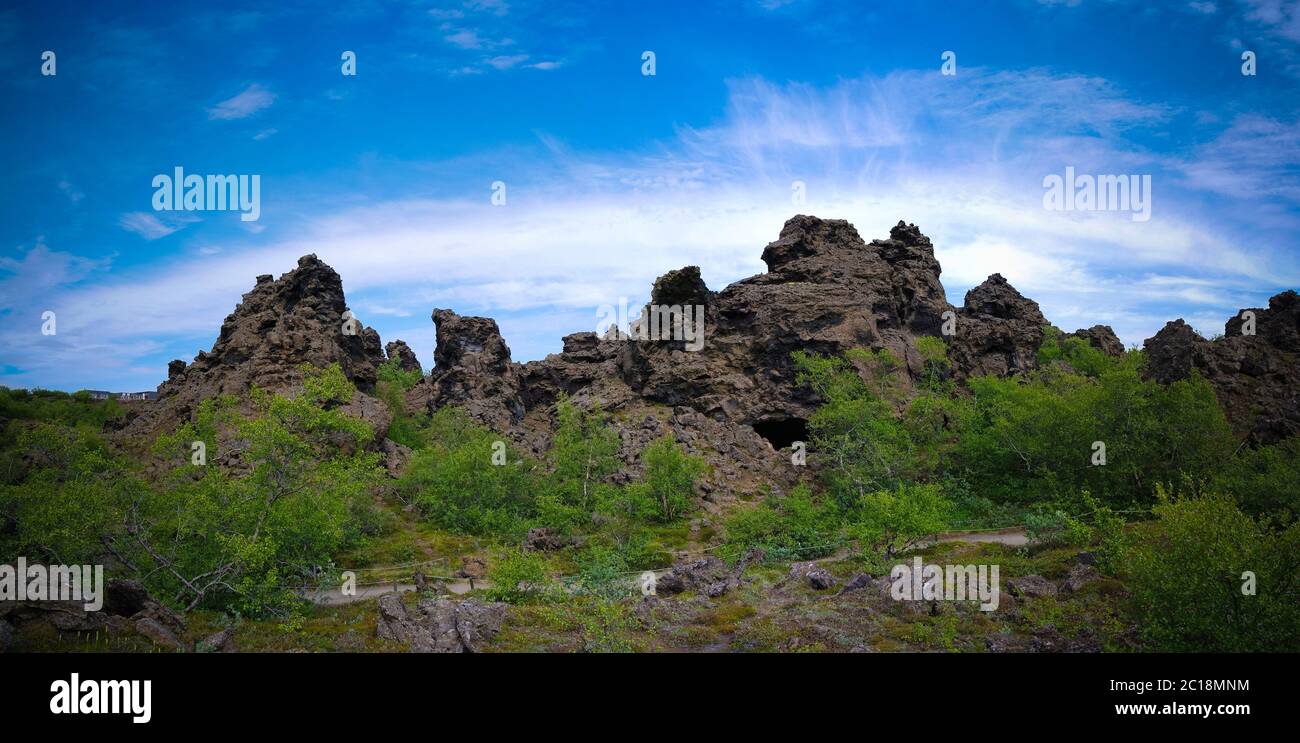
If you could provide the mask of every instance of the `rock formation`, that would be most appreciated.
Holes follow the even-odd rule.
[[[395,340],[387,344],[385,348],[388,360],[397,359],[400,370],[409,372],[411,371],[422,372],[422,367],[413,350],[402,340]]]
[[[188,365],[179,359],[169,363],[167,380],[158,389],[158,402],[128,424],[127,433],[148,435],[166,429],[190,417],[202,401],[222,395],[243,395],[254,385],[274,392],[292,392],[301,385],[301,365],[324,366],[337,362],[362,393],[353,404],[355,410],[378,428],[380,440],[387,428],[387,413],[382,404],[365,394],[374,390],[378,366],[385,361],[378,332],[345,315],[347,306],[339,274],[312,254],[299,259],[297,267],[275,280],[269,275],[258,276],[254,287],[225,320],[211,351],[202,352]]]
[[[1147,377],[1165,384],[1187,378],[1195,369],[1212,384],[1229,420],[1240,433],[1259,443],[1272,443],[1300,433],[1300,299],[1295,291],[1287,291],[1270,298],[1269,308],[1247,308],[1226,322],[1224,336],[1213,341],[1203,338],[1181,319],[1170,322],[1144,344],[1147,354]],[[1253,313],[1253,325],[1246,313]]]
[[[667,272],[653,283],[650,310],[634,322],[630,334],[614,327],[603,335],[581,331],[564,337],[562,352],[523,365],[514,361],[495,321],[436,308],[431,314],[437,333],[433,370],[406,394],[407,409],[423,414],[453,404],[533,454],[544,453],[554,426],[554,401],[565,394],[580,406],[608,410],[622,441],[623,479],[636,475],[639,452],[655,438],[670,432],[691,452],[708,458],[714,470],[701,484],[706,510],[718,498],[770,484],[782,489],[804,475],[803,468],[790,466],[790,445],[808,438],[806,420],[819,403],[810,389],[797,383],[792,351],[838,355],[852,348],[887,349],[902,361],[904,384],[921,375],[924,362],[915,342],[925,336],[945,339],[954,377],[1021,374],[1032,370],[1048,324],[1039,307],[996,273],[968,292],[960,308],[947,302],[932,244],[915,225],[899,222],[887,238],[865,242],[849,222],[801,215],[791,218],[761,255],[769,270],[712,292],[694,265]],[[352,407],[380,431],[376,442],[391,472],[399,470],[407,452],[385,440],[387,408],[370,395],[384,354],[377,332],[349,323],[340,276],[312,255],[278,280],[263,276],[224,323],[215,345],[191,364],[172,362],[155,411],[130,425],[133,432],[161,429],[159,422],[184,419],[208,396],[243,393],[252,385],[289,392],[300,382],[299,364],[339,364],[361,391]],[[1257,310],[1258,334],[1243,337],[1240,319],[1228,323],[1228,338],[1206,342],[1178,320],[1147,342],[1151,376],[1164,383],[1185,377],[1194,367],[1210,377],[1234,420],[1251,420],[1254,437],[1270,441],[1300,429],[1296,399],[1297,303],[1294,291],[1275,297],[1267,310]],[[1072,333],[1109,355],[1123,354],[1123,346],[1109,327],[1099,325]],[[406,343],[393,341],[386,352],[409,371],[421,367]],[[681,333],[703,317],[703,345]]]
[[[967,292],[963,306],[958,314],[956,330],[950,343],[950,358],[959,377],[986,375],[1003,376],[1025,372],[1035,368],[1037,351],[1042,342],[1047,321],[1036,302],[1025,298],[999,274],[995,273],[978,286]]]
[[[1125,352],[1125,347],[1109,325],[1095,325],[1090,328],[1077,330],[1073,333],[1065,334],[1062,338],[1078,338],[1085,341],[1091,346],[1109,356],[1116,357],[1122,356]]]

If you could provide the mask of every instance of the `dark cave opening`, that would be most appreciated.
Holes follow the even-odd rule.
[[[796,441],[808,442],[808,429],[806,420],[796,417],[789,418],[778,419],[756,422],[752,427],[756,432],[770,443],[775,450],[779,450],[790,447]]]

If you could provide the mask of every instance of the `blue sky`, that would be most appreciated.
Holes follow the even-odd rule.
[[[698,264],[712,289],[762,271],[760,251],[794,212],[849,219],[869,241],[905,218],[933,238],[951,302],[990,273],[1000,272],[1066,330],[1106,322],[1134,345],[1177,316],[1215,334],[1229,315],[1300,283],[1300,13],[1295,2],[996,2],[855,3],[808,0],[708,3],[427,2],[146,4],[43,1],[0,9],[0,99],[4,110],[0,196],[0,385],[55,388],[152,389],[165,377],[166,363],[210,348],[222,321],[261,273],[280,275],[312,251],[340,271],[352,310],[387,340],[403,338],[431,365],[434,306],[495,317],[518,361],[558,351],[562,334],[594,329],[600,305],[643,301],[654,277],[680,265]],[[1053,212],[1043,208],[1043,178],[1070,168],[1090,174],[1150,174],[1151,219],[1135,223],[1126,212]],[[262,216],[248,223],[231,211],[154,211],[153,178],[178,166],[196,174],[258,174]],[[56,311],[58,335],[41,335],[41,314]],[[1242,51],[1256,53],[1258,75],[1242,76]],[[942,52],[956,53],[957,75],[940,75]],[[356,52],[357,75],[341,74],[343,51]],[[40,74],[45,50],[56,52],[57,75]],[[506,183],[506,205],[490,203],[493,181]],[[641,75],[645,50],[656,53],[656,75]],[[791,182],[806,184],[806,204],[791,203]]]

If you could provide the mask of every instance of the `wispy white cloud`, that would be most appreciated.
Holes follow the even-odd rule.
[[[275,95],[259,84],[253,83],[236,95],[220,102],[207,110],[210,120],[230,120],[246,118],[271,106],[275,100]]]
[[[158,218],[151,214],[143,212],[133,212],[122,215],[118,223],[122,228],[139,235],[147,240],[155,240],[175,232],[180,227],[163,224]]]
[[[794,212],[850,219],[867,240],[884,235],[899,218],[915,222],[934,240],[952,302],[990,273],[1001,272],[1067,330],[1107,321],[1128,343],[1138,343],[1178,314],[1226,317],[1241,306],[1259,305],[1270,287],[1300,282],[1294,262],[1270,250],[1262,236],[1207,217],[1194,197],[1216,191],[1187,161],[1148,152],[1137,135],[1167,126],[1179,112],[1135,100],[1102,79],[1030,70],[1014,74],[965,69],[959,82],[922,70],[846,81],[822,89],[750,79],[732,81],[726,115],[712,127],[680,130],[674,138],[637,154],[585,155],[546,135],[534,151],[490,153],[458,163],[395,165],[393,181],[450,183],[465,173],[466,192],[443,197],[380,201],[339,208],[329,194],[302,194],[302,219],[288,238],[226,239],[195,255],[121,274],[88,287],[49,286],[50,299],[66,309],[68,353],[87,354],[105,344],[146,354],[180,338],[206,348],[222,319],[258,274],[287,272],[301,255],[314,252],[341,272],[351,305],[386,337],[432,339],[428,313],[434,305],[497,317],[517,358],[535,358],[558,347],[561,334],[595,328],[596,308],[625,296],[634,304],[666,270],[695,263],[713,289],[764,270],[758,254]],[[1157,176],[1152,221],[1135,224],[1125,214],[1052,212],[1042,208],[1042,177],[1069,164],[1088,172],[1154,172]],[[66,379],[67,369],[43,367],[36,339],[15,334],[2,360]],[[509,183],[509,203],[502,208],[490,205],[485,173]],[[791,181],[806,183],[807,203],[791,203]],[[111,356],[123,369],[140,366],[140,357]],[[1235,157],[1233,146],[1207,144],[1208,152]]]

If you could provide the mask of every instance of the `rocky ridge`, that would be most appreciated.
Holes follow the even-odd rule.
[[[865,242],[849,222],[797,215],[761,253],[768,271],[713,292],[694,265],[670,271],[653,283],[651,304],[663,307],[663,322],[699,315],[685,308],[704,308],[705,342],[697,351],[686,339],[648,340],[617,331],[566,335],[561,353],[523,364],[514,361],[495,321],[436,308],[430,317],[438,330],[433,369],[406,395],[407,408],[417,413],[455,404],[534,455],[545,451],[554,423],[554,403],[562,393],[584,408],[597,405],[609,413],[621,437],[626,479],[636,474],[638,452],[653,439],[670,431],[690,451],[708,458],[715,471],[701,484],[706,510],[733,494],[766,484],[791,485],[801,469],[788,466],[791,442],[807,438],[806,420],[819,402],[808,388],[797,384],[792,351],[839,354],[856,347],[889,350],[903,362],[905,380],[919,378],[925,363],[915,344],[919,337],[943,338],[957,379],[983,374],[1016,375],[1032,370],[1048,324],[1039,307],[996,273],[967,293],[960,308],[948,303],[931,241],[915,225],[899,222],[886,238]],[[400,340],[383,347],[377,333],[350,320],[339,274],[314,256],[304,256],[297,267],[276,280],[264,275],[225,321],[215,345],[189,364],[173,361],[154,408],[128,424],[128,432],[154,431],[191,415],[201,401],[217,394],[239,394],[253,385],[291,393],[301,382],[300,365],[338,363],[360,391],[352,407],[378,429],[377,446],[389,454],[391,471],[401,462],[384,439],[388,410],[372,396],[380,363],[395,357],[404,370],[421,369],[414,352]],[[1259,332],[1242,336],[1239,318],[1229,322],[1227,338],[1207,342],[1178,320],[1147,341],[1151,377],[1166,383],[1198,371],[1209,376],[1230,414],[1250,423],[1251,434],[1266,441],[1300,428],[1296,402],[1297,307],[1295,292],[1287,292],[1256,312]],[[1109,327],[1099,325],[1071,333],[1110,355],[1123,354],[1123,346]]]

